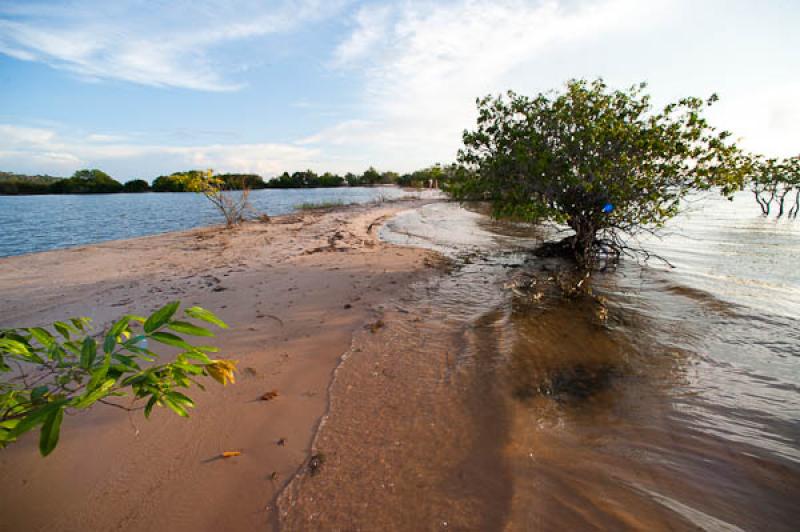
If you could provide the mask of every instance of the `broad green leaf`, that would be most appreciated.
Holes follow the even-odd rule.
[[[171,391],[166,393],[166,396],[175,402],[190,408],[194,407],[194,403],[192,399],[181,393],[176,391]]]
[[[54,411],[50,412],[44,421],[40,435],[39,449],[42,456],[47,456],[52,452],[58,443],[60,432],[60,428],[64,413],[63,408],[59,405]]]
[[[12,430],[12,436],[15,438],[27,432],[43,422],[54,410],[59,409],[65,404],[66,400],[60,400],[48,404],[30,412],[23,418],[19,422]]]
[[[10,419],[8,420],[0,421],[0,428],[7,429],[5,430],[10,430],[14,428],[19,424],[20,420],[18,419]]]
[[[95,340],[90,337],[86,337],[82,344],[80,362],[81,367],[88,370],[94,362],[97,352],[97,345]]]
[[[194,306],[185,310],[186,315],[199,320],[216,325],[221,328],[228,328],[227,324],[224,322],[211,312],[198,306]]]
[[[165,395],[162,399],[162,403],[168,407],[180,416],[183,417],[189,417],[188,413],[182,405],[171,398]]]
[[[219,352],[219,348],[218,348],[214,346],[206,346],[202,345],[204,346],[194,346],[194,351],[201,351],[210,353],[214,353]]]
[[[39,327],[35,327],[33,328],[29,328],[28,330],[35,339],[44,347],[48,348],[54,344],[55,339],[51,333],[44,329]]]
[[[92,390],[99,386],[102,381],[104,381],[110,367],[111,363],[111,358],[110,354],[106,354],[103,363],[99,366],[92,370],[91,374],[92,376],[89,383],[87,386],[87,390]]]
[[[174,362],[171,366],[179,368],[182,370],[193,375],[203,375],[203,367],[194,365],[187,362]]]
[[[72,405],[74,408],[79,409],[87,408],[107,395],[109,391],[117,381],[113,378],[109,378],[102,382],[97,388],[81,397],[77,402]]]
[[[170,303],[169,303],[148,317],[144,324],[144,331],[147,333],[151,333],[168,322],[175,313],[180,305],[180,301],[175,301]]]
[[[207,337],[214,336],[213,332],[209,330],[192,324],[187,322],[179,321],[173,321],[168,326],[171,330],[181,333],[190,335]]]
[[[117,337],[111,334],[107,334],[104,341],[103,346],[103,350],[105,354],[110,354],[114,349],[116,345],[117,341]]]
[[[164,344],[182,348],[188,350],[193,350],[193,347],[188,343],[178,336],[170,333],[162,332],[153,332],[150,337],[156,341]]]
[[[47,385],[43,385],[37,387],[32,390],[31,395],[31,401],[35,403],[41,400],[48,391],[49,389]]]
[[[145,407],[144,412],[145,417],[149,419],[152,409],[158,401],[158,399],[154,394],[148,401]]]
[[[30,353],[28,346],[23,343],[19,341],[6,338],[0,338],[0,352],[4,351],[8,353],[23,356],[29,355]]]
[[[129,316],[125,316],[113,324],[106,336],[104,342],[104,352],[108,354],[112,352],[119,340],[118,338],[128,329],[130,320]]]
[[[138,371],[141,369],[137,363],[135,357],[125,355],[117,354],[113,354],[112,357],[119,362],[124,372]]]
[[[200,352],[196,350],[191,350],[193,351],[188,351],[183,354],[186,358],[199,361],[205,364],[211,363],[211,359],[204,353]]]
[[[86,322],[85,320],[88,318],[71,318],[70,321],[76,329],[77,329],[82,332],[86,331],[85,330]]]
[[[64,322],[56,321],[53,325],[56,330],[67,340],[69,340],[71,336],[72,329],[69,325]]]
[[[80,347],[76,343],[76,342],[71,340],[63,343],[63,347],[73,355],[73,356],[80,357],[81,351]]]

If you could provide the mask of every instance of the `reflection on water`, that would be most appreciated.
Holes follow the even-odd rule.
[[[194,193],[150,193],[126,194],[11,196],[0,196],[0,257],[119,239],[131,238],[221,223],[221,217],[202,195]],[[378,199],[393,199],[409,194],[402,189],[395,187],[341,187],[322,189],[253,190],[250,195],[250,202],[255,211],[273,216],[292,212],[299,204],[324,202],[363,203]]]
[[[800,515],[800,339],[797,267],[800,257],[800,226],[761,220],[743,197],[731,204],[712,199],[691,216],[675,221],[666,240],[646,244],[677,266],[671,270],[625,262],[617,271],[596,275],[593,290],[608,299],[609,320],[599,321],[593,300],[567,300],[550,291],[533,299],[504,288],[515,275],[540,275],[554,265],[525,253],[541,238],[528,228],[496,223],[452,204],[435,204],[401,214],[384,227],[382,235],[388,241],[434,248],[452,257],[457,267],[447,275],[419,285],[395,309],[387,309],[387,328],[378,335],[364,333],[338,372],[333,386],[331,410],[314,444],[332,456],[328,472],[312,481],[300,475],[281,498],[281,517],[287,528],[337,528],[563,530],[608,529],[665,530],[793,530]]]

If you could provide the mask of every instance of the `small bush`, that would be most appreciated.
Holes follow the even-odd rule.
[[[212,337],[214,332],[191,321],[208,323],[225,329],[227,325],[209,311],[196,306],[184,309],[182,319],[175,317],[181,303],[175,300],[146,317],[129,314],[116,321],[105,334],[98,337],[91,335],[89,318],[77,318],[53,323],[50,327],[13,328],[0,330],[0,395],[0,448],[12,443],[25,433],[40,427],[39,451],[44,456],[50,454],[58,443],[61,424],[65,413],[86,409],[98,403],[126,410],[142,410],[147,418],[155,406],[165,406],[184,418],[195,403],[180,391],[194,384],[203,389],[197,378],[208,376],[222,384],[234,381],[235,361],[210,356],[219,350],[212,346],[194,345],[180,335]],[[179,349],[173,361],[159,364],[160,355],[150,348],[153,343]],[[118,398],[131,397],[130,407],[122,405]],[[139,408],[134,405],[140,401],[146,403]]]

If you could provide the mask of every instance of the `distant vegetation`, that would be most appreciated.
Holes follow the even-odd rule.
[[[122,192],[131,193],[147,192],[151,190],[149,183],[147,181],[140,179],[136,179],[126,182],[123,186]]]
[[[6,172],[0,172],[0,194],[14,195],[15,194],[45,194],[49,193],[49,186],[62,178],[45,175],[37,175],[33,176]]]
[[[165,192],[192,192],[191,183],[203,177],[205,170],[187,170],[157,177],[153,180],[152,185],[143,179],[133,179],[123,184],[99,169],[82,169],[68,178],[39,175],[33,176],[0,171],[0,195],[35,194],[68,194]],[[442,186],[459,173],[458,167],[437,165],[406,174],[389,171],[380,172],[371,166],[362,174],[349,173],[340,175],[329,172],[318,174],[311,170],[284,173],[268,180],[256,174],[243,174],[231,173],[214,175],[215,179],[219,179],[227,190],[254,190],[268,188],[276,189],[299,188],[326,188],[354,186],[392,185],[420,188],[432,186]]]
[[[56,194],[89,194],[131,192],[145,192],[150,190],[150,185],[142,179],[136,179],[129,181],[124,185],[99,169],[81,169],[68,178],[40,175],[33,176],[6,172],[0,172],[0,194],[5,195]]]
[[[72,177],[56,181],[49,186],[50,193],[59,194],[84,194],[107,193],[115,193],[123,191],[123,184],[117,181],[103,171],[96,169],[87,169],[77,171]]]

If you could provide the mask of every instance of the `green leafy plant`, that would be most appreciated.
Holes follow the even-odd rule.
[[[718,187],[726,195],[742,188],[746,171],[745,158],[730,140],[730,133],[714,129],[702,114],[716,99],[685,98],[655,111],[643,83],[625,90],[612,90],[602,81],[571,80],[563,91],[543,93],[531,98],[510,92],[504,96],[479,98],[477,129],[464,132],[459,159],[465,168],[464,180],[449,188],[459,200],[490,200],[496,216],[511,217],[534,222],[549,221],[567,225],[575,234],[563,243],[581,268],[590,269],[600,255],[617,257],[637,251],[626,244],[631,236],[658,228],[678,212],[681,199],[693,191]]]
[[[181,303],[175,300],[146,317],[129,314],[116,321],[104,335],[92,336],[89,318],[77,318],[53,323],[51,327],[0,329],[0,447],[10,444],[26,433],[40,427],[39,450],[43,456],[50,454],[57,445],[62,421],[65,413],[89,408],[98,403],[126,410],[141,410],[147,418],[155,406],[167,407],[184,418],[195,403],[180,391],[194,384],[204,390],[198,378],[208,376],[223,385],[234,382],[235,361],[210,357],[218,351],[217,347],[193,344],[183,336],[213,337],[214,333],[197,322],[227,328],[226,324],[208,310],[196,306],[183,309],[183,316],[176,317]],[[159,363],[160,355],[150,348],[153,343],[178,349],[172,362]],[[126,396],[131,399],[129,407],[119,401]]]

